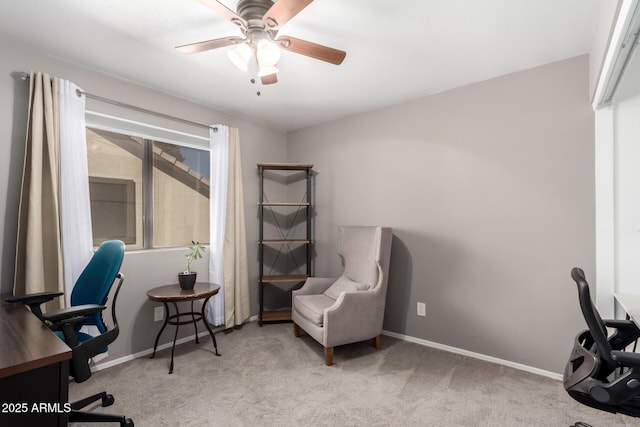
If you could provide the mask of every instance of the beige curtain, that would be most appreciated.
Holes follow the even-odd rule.
[[[20,200],[14,288],[14,295],[64,290],[60,228],[58,182],[59,134],[58,88],[56,79],[46,74],[32,72],[30,76],[30,89],[28,122],[21,196]],[[64,304],[63,299],[58,298],[46,305],[45,309],[58,308]]]
[[[225,231],[225,235],[223,248],[225,327],[230,328],[241,324],[249,318],[250,312],[250,304],[247,259],[247,246],[245,220],[241,157],[239,145],[239,130],[235,128],[229,128],[228,175]]]

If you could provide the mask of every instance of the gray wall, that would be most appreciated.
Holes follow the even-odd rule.
[[[393,227],[394,235],[388,297],[384,328],[392,331],[558,373],[563,371],[575,334],[585,326],[579,312],[576,289],[568,274],[573,266],[584,266],[588,277],[593,276],[595,258],[594,169],[594,115],[589,104],[589,64],[586,55],[464,87],[411,102],[290,133],[287,148],[288,160],[315,162],[315,198],[316,275],[336,275],[342,270],[336,251],[337,225],[381,225]],[[426,302],[427,318],[416,317],[416,302]]]
[[[244,173],[252,312],[257,314],[257,215],[258,185],[256,161],[300,161],[316,163],[315,205],[316,275],[337,275],[341,265],[336,254],[336,226],[342,224],[379,224],[394,227],[392,268],[384,329],[560,373],[575,334],[583,325],[577,306],[576,291],[568,276],[570,267],[581,264],[592,277],[594,260],[594,124],[589,102],[587,57],[580,57],[469,86],[383,110],[360,115],[292,133],[288,135],[168,95],[53,59],[44,53],[25,49],[0,40],[0,184],[2,239],[0,250],[0,292],[10,292],[13,275],[14,249],[25,131],[27,84],[10,76],[12,71],[40,70],[75,82],[88,92],[199,122],[228,124],[240,128]],[[127,253],[123,268],[127,279],[118,310],[124,335],[111,347],[110,360],[150,348],[160,324],[152,322],[154,304],[145,299],[147,289],[173,281],[183,262],[183,249]],[[88,109],[203,135],[201,130],[89,101]],[[416,317],[414,305],[419,301],[427,303],[427,318]],[[200,274],[206,274],[206,264],[195,265]]]
[[[257,211],[258,181],[256,161],[282,161],[286,154],[286,134],[236,117],[231,117],[219,112],[172,96],[54,59],[43,53],[16,46],[0,39],[0,160],[0,220],[2,239],[0,250],[0,292],[9,293],[12,289],[14,267],[17,213],[23,162],[28,92],[28,84],[11,76],[11,72],[37,70],[73,81],[88,92],[148,109],[202,123],[213,124],[220,123],[238,127],[240,131],[247,220],[249,274],[251,293],[252,313],[257,313],[257,249],[255,243],[258,233]],[[125,286],[120,294],[118,312],[122,335],[110,348],[110,360],[151,348],[155,334],[161,324],[153,321],[153,307],[158,304],[146,300],[147,289],[176,281],[176,274],[184,269],[184,248],[177,249],[127,253],[122,270],[126,277]],[[205,136],[209,133],[204,129],[182,125],[175,122],[88,100],[87,109]],[[200,261],[194,266],[201,276],[207,278],[207,264]],[[169,333],[165,333],[164,342],[169,340]]]

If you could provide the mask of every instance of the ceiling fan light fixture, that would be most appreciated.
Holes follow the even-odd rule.
[[[228,51],[228,56],[231,62],[239,69],[243,71],[247,71],[248,69],[249,62],[251,59],[253,52],[250,46],[246,43],[240,43],[236,48]]]
[[[257,50],[256,54],[258,62],[262,65],[269,66],[275,66],[278,62],[280,58],[280,50],[276,43],[266,39],[263,39],[258,42],[257,46]]]
[[[279,70],[274,66],[272,65],[266,65],[259,63],[258,76],[258,77],[262,77],[278,73]]]
[[[277,83],[277,65],[280,59],[280,49],[336,65],[340,65],[345,58],[346,52],[326,46],[289,36],[283,36],[276,38],[280,29],[305,8],[315,0],[237,0],[236,11],[232,10],[224,4],[232,0],[198,0],[205,6],[238,26],[242,33],[242,37],[236,36],[227,36],[179,46],[175,47],[180,53],[191,54],[226,47],[231,47],[227,53],[231,62],[239,69],[246,72],[251,68],[252,73],[257,69],[262,82],[265,85]]]

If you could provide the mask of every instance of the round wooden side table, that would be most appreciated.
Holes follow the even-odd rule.
[[[160,337],[168,324],[176,325],[171,354],[171,358],[169,370],[169,374],[173,373],[174,359],[174,354],[177,336],[180,325],[193,324],[195,329],[196,343],[199,343],[197,327],[196,322],[202,320],[212,339],[215,356],[221,356],[218,352],[216,340],[214,333],[206,320],[205,313],[207,303],[210,298],[219,292],[220,286],[212,283],[198,282],[192,290],[184,290],[180,288],[179,284],[174,284],[157,287],[148,291],[147,295],[150,300],[162,302],[165,309],[165,320],[155,340],[153,352],[150,358],[154,358]],[[191,301],[191,311],[180,313],[177,303],[186,301]],[[204,299],[201,312],[195,312],[193,306],[193,302],[200,299]],[[176,314],[170,315],[169,306],[170,302],[173,306]],[[181,321],[181,317],[188,318]]]

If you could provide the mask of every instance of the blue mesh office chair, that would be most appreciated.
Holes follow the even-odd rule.
[[[29,306],[32,312],[50,327],[72,350],[72,357],[70,371],[75,381],[79,383],[88,379],[91,375],[89,360],[96,355],[107,351],[107,346],[115,340],[120,332],[116,316],[116,300],[125,277],[119,272],[124,256],[125,244],[119,240],[104,241],[97,249],[75,284],[71,296],[71,307],[43,314],[40,305],[63,294],[62,292],[41,293],[9,298],[8,302],[21,302]],[[72,411],[69,415],[69,422],[119,422],[121,426],[134,426],[133,421],[123,416],[78,411],[99,399],[103,407],[114,403],[114,397],[104,391],[71,404]],[[102,316],[112,286],[118,278],[118,283],[111,306],[112,310],[113,327],[108,328]],[[96,337],[80,331],[81,326],[94,326],[101,332]]]
[[[602,319],[591,299],[589,287],[582,269],[574,267],[570,273],[578,288],[580,306],[588,328],[582,331],[576,336],[570,358],[565,367],[563,383],[565,389],[571,397],[583,404],[602,410],[614,413],[620,413],[640,418],[640,354],[628,351],[624,349],[640,338],[640,329],[630,320]],[[584,423],[576,423],[575,426],[589,426]],[[614,330],[610,335],[607,331],[608,328]]]

